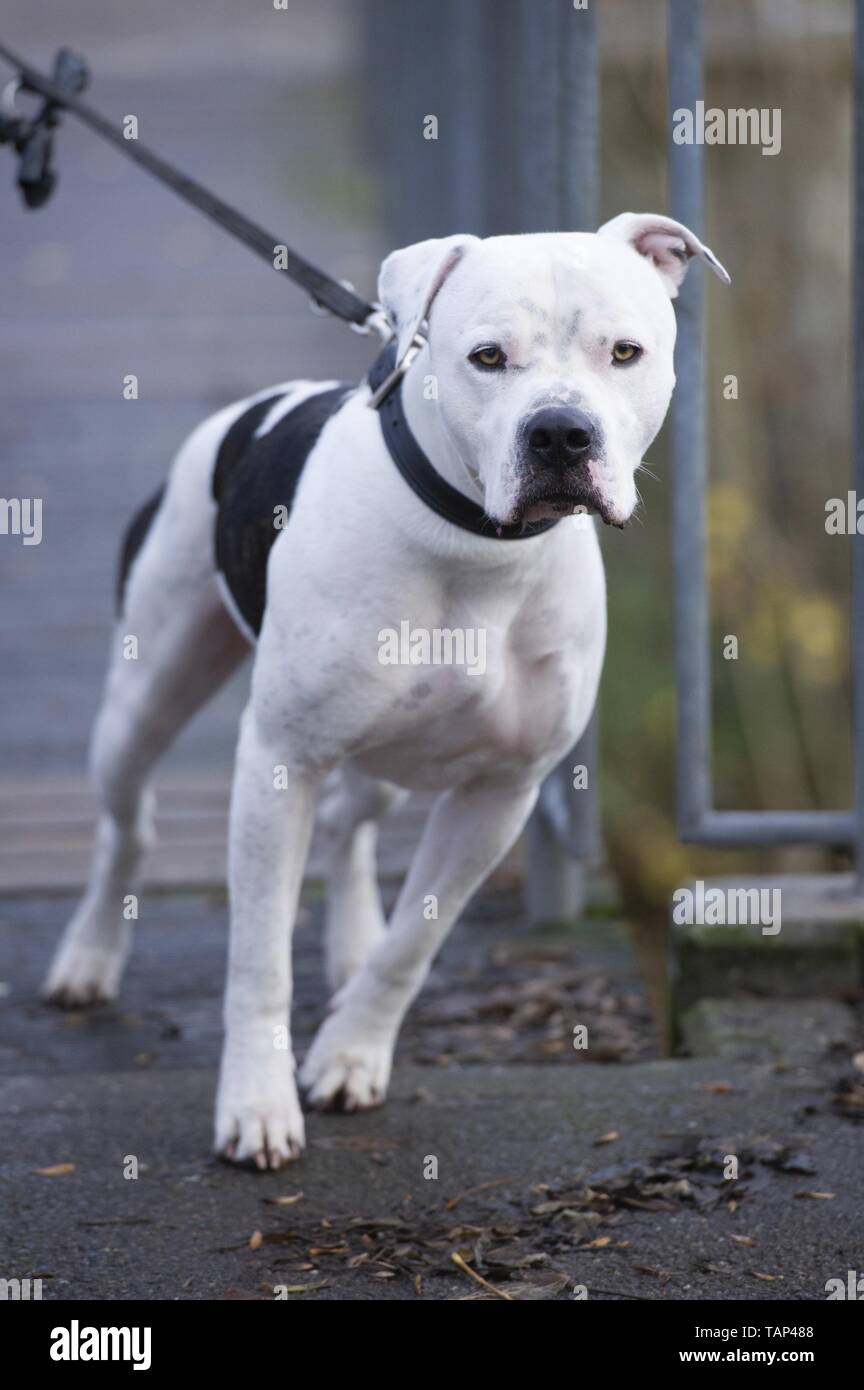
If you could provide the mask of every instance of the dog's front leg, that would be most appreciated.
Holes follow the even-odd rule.
[[[278,1168],[282,1162],[298,1156],[304,1143],[304,1125],[296,1088],[290,1032],[291,975],[291,936],[312,829],[319,779],[286,755],[286,749],[263,735],[251,706],[243,718],[231,804],[229,855],[231,922],[227,985],[225,999],[225,1036],[216,1111],[215,1140],[219,1153],[238,1162],[253,1160],[260,1168]]]
[[[421,987],[434,956],[465,904],[515,841],[536,801],[537,785],[485,779],[444,794],[433,808],[386,934],[361,969],[334,998],[334,1008],[317,1035],[301,1069],[301,1080],[311,1103],[319,1108],[363,1109],[381,1103],[387,1090],[397,1032],[407,1009]]]

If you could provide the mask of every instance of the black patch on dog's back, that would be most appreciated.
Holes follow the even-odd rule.
[[[118,615],[122,614],[125,591],[131,567],[141,548],[164,496],[165,488],[164,483],[157,491],[139,510],[133,517],[127,528],[122,541],[116,585],[116,606]]]
[[[257,402],[240,415],[233,423],[224,437],[218,451],[212,481],[212,495],[218,503],[225,483],[249,446],[255,432],[271,408],[282,398],[282,394],[278,393]]]
[[[252,437],[278,396],[252,405],[229,429],[217,455],[213,479],[213,493],[218,505],[215,533],[216,566],[224,578],[239,613],[253,633],[260,633],[266,601],[266,571],[270,550],[279,533],[275,520],[277,506],[290,512],[302,470],[325,424],[341,405],[352,388],[342,385],[312,395],[289,411],[261,438]]]

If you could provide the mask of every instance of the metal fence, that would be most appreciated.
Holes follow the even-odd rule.
[[[671,412],[673,478],[673,554],[677,709],[677,793],[679,834],[682,840],[712,845],[770,845],[800,843],[856,846],[858,866],[864,865],[864,737],[864,625],[854,617],[864,613],[864,547],[856,537],[852,547],[853,601],[852,605],[853,707],[856,811],[720,811],[714,808],[711,763],[711,672],[709,638],[709,600],[705,560],[705,506],[708,472],[703,343],[704,339],[703,277],[689,276],[678,302],[677,384]],[[855,0],[855,170],[854,306],[855,350],[853,354],[854,442],[851,487],[864,497],[864,339],[862,335],[864,232],[864,0]],[[692,109],[703,96],[703,0],[669,0],[669,112],[684,107]],[[670,215],[699,231],[703,225],[704,161],[702,145],[676,145],[669,141]]]
[[[379,82],[375,142],[382,170],[389,171],[390,227],[395,243],[464,229],[480,234],[557,229],[592,230],[598,225],[598,62],[596,0],[581,10],[568,0],[447,0],[432,7],[420,0],[371,0],[369,25],[374,79]],[[671,412],[678,828],[681,840],[719,845],[803,843],[864,846],[864,736],[855,740],[856,811],[721,811],[714,809],[711,763],[711,674],[705,516],[708,474],[704,356],[704,275],[691,274],[677,300],[676,386]],[[583,867],[598,851],[596,720],[577,749],[548,780],[528,833],[528,902],[534,919],[573,917],[584,903]],[[701,234],[704,222],[704,147],[672,142],[672,114],[703,99],[703,0],[667,0],[669,214]],[[855,0],[855,241],[854,462],[852,486],[864,497],[864,6],[864,0]],[[864,624],[853,624],[854,728],[864,731]],[[864,614],[864,540],[853,544],[853,613]],[[417,131],[430,113],[438,118],[440,139],[418,155]],[[573,793],[571,771],[576,762],[589,767],[589,790]]]

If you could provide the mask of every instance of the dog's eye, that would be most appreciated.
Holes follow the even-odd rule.
[[[469,354],[469,359],[474,365],[483,369],[492,370],[503,368],[507,359],[502,349],[495,344],[479,347]]]
[[[613,347],[612,353],[613,361],[617,363],[627,363],[635,361],[641,355],[642,350],[637,344],[627,341],[618,341]]]

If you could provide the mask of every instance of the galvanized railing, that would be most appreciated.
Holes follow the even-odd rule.
[[[799,843],[862,846],[861,808],[864,789],[864,630],[864,548],[856,536],[852,546],[853,586],[853,651],[856,800],[857,811],[715,810],[711,764],[711,673],[709,635],[709,600],[705,558],[705,513],[708,471],[703,339],[704,277],[689,275],[678,301],[677,383],[671,411],[673,486],[673,553],[677,711],[677,789],[678,829],[681,840],[716,845],[770,845]],[[864,2],[856,0],[855,73],[855,309],[853,486],[864,497],[864,373],[862,332],[864,223]],[[703,96],[703,0],[669,0],[669,114],[680,108],[692,109]],[[669,139],[670,214],[700,234],[704,223],[704,147],[699,144],[675,144]]]

